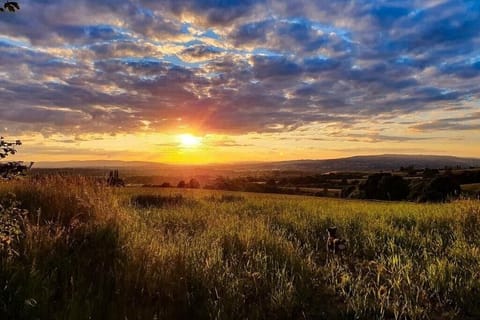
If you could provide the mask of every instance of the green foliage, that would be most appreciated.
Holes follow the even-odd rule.
[[[15,194],[7,194],[6,197],[0,200],[0,258],[7,259],[18,254],[17,248],[21,240],[24,236],[24,224],[27,213],[27,211],[19,208],[19,202],[15,198]]]
[[[452,176],[437,176],[431,179],[425,179],[412,183],[411,190],[409,195],[409,199],[421,202],[443,202],[451,198],[459,197],[461,190],[460,186],[455,180]]]
[[[25,175],[26,171],[32,167],[33,163],[28,166],[23,163],[24,162],[18,161],[13,161],[15,162],[0,163],[0,179],[10,179],[21,175]],[[16,146],[22,145],[21,141],[17,140],[13,142],[11,142],[4,140],[4,137],[0,137],[0,159],[4,159],[10,155],[13,155],[17,153]]]
[[[24,208],[30,209],[21,227],[22,234],[15,245],[16,254],[0,262],[0,319],[168,319],[172,318],[219,319],[293,319],[475,319],[480,317],[480,205],[478,201],[457,201],[445,204],[390,203],[212,191],[184,189],[178,199],[168,189],[140,188],[111,189],[90,179],[49,177],[43,180],[24,180],[0,184],[0,199],[13,191]],[[326,228],[336,224],[340,235],[349,242],[345,255],[326,260]],[[138,199],[144,199],[147,205],[138,205]]]

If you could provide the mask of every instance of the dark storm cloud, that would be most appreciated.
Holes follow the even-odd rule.
[[[419,130],[475,130],[475,123],[441,118],[442,111],[450,111],[479,99],[480,50],[480,4],[474,1],[400,1],[255,1],[251,0],[141,1],[25,1],[17,14],[2,15],[0,22],[0,100],[10,102],[0,104],[1,122],[33,130],[48,130],[88,132],[130,132],[142,129],[146,120],[152,130],[168,130],[190,125],[208,132],[236,133],[293,131],[311,124],[332,124],[339,126],[365,126],[374,117],[382,117],[384,122],[409,113],[430,110],[437,110],[440,119],[412,126]],[[408,138],[377,134],[368,141],[407,141]]]

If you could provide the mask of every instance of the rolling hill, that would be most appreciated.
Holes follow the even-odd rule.
[[[416,168],[443,168],[446,166],[455,168],[458,167],[464,168],[475,167],[480,167],[480,159],[476,158],[464,158],[452,156],[424,155],[409,155],[386,154],[382,155],[372,155],[322,160],[300,160],[225,164],[191,165],[179,165],[158,163],[154,162],[105,160],[48,162],[39,162],[35,164],[35,168],[123,168],[157,170],[162,170],[179,168],[214,169],[241,171],[262,171],[281,170],[310,171],[326,172],[327,171],[362,171],[391,170],[413,165]]]

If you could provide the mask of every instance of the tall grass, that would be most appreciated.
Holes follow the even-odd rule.
[[[183,192],[153,189],[110,189],[84,178],[51,177],[41,181],[24,181],[0,185],[0,198],[12,191],[29,213],[22,229],[24,233],[13,257],[1,261],[0,270],[0,318],[15,319],[169,319],[173,318],[226,319],[439,319],[480,318],[480,207],[478,201],[460,201],[449,204],[425,204],[348,201],[291,196],[227,193],[200,190]],[[336,224],[342,236],[348,240],[348,249],[342,256],[326,259],[325,240],[326,228]]]

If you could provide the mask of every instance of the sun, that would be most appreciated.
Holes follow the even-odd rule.
[[[180,145],[181,147],[188,148],[193,148],[198,146],[201,144],[202,138],[193,136],[194,135],[188,134],[181,134],[183,135],[179,135]]]

